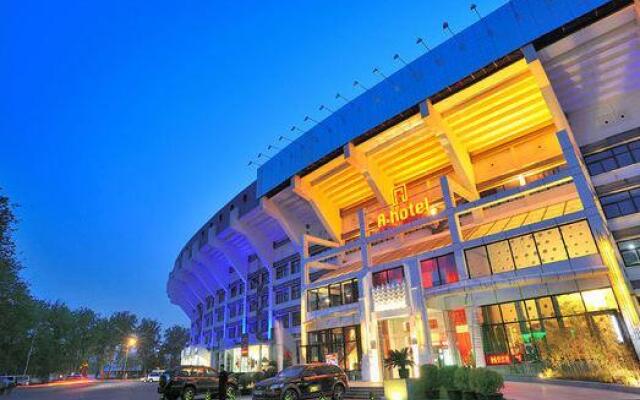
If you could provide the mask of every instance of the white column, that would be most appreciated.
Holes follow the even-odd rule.
[[[478,316],[479,308],[474,306],[467,306],[465,309],[467,324],[469,331],[475,363],[477,367],[484,367],[486,366],[484,350],[482,339],[482,330],[478,320]]]

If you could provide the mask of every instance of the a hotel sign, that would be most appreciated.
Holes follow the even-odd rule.
[[[425,197],[417,201],[411,200],[409,202],[406,185],[399,185],[394,190],[394,204],[390,206],[387,210],[379,213],[376,218],[378,228],[382,228],[388,225],[392,226],[401,224],[420,216],[429,213],[429,200]]]

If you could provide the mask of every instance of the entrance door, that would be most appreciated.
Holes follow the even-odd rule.
[[[384,360],[388,358],[392,350],[401,350],[408,347],[411,358],[414,359],[412,353],[410,324],[408,318],[394,318],[385,320],[379,321],[378,325],[379,337],[379,341],[382,351],[382,355],[383,379],[394,379],[399,378],[398,368],[393,369],[384,367]]]

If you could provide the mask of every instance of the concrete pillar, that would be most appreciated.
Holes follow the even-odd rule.
[[[469,331],[476,367],[485,367],[486,365],[484,349],[482,339],[482,329],[478,320],[478,316],[479,308],[474,306],[467,306],[465,309],[467,324]]]
[[[448,178],[444,175],[440,180],[441,188],[445,205],[445,211],[448,221],[455,261],[459,277],[461,280],[469,277],[466,265],[466,261],[461,243],[462,243],[463,239],[458,219],[455,213],[455,207],[453,193],[450,187]]]
[[[412,332],[415,332],[418,350],[417,355],[416,366],[434,363],[432,352],[431,335],[426,304],[422,290],[420,274],[420,266],[418,260],[413,259],[405,267],[405,274],[408,278],[407,287],[409,292],[408,297],[411,306],[412,324]]]
[[[377,382],[383,381],[380,369],[380,345],[378,339],[377,328],[377,321],[373,313],[373,308],[371,298],[371,290],[372,284],[371,279],[371,275],[365,271],[358,276],[359,303],[361,343],[362,354],[361,367],[362,381]]]

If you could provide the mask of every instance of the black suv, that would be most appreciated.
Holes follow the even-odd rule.
[[[160,378],[158,390],[164,400],[175,400],[179,397],[184,400],[193,400],[196,395],[205,394],[210,393],[214,399],[218,397],[218,371],[210,367],[198,366],[181,366],[165,371]],[[238,387],[236,379],[230,374],[228,382],[228,388],[227,392],[237,393]]]
[[[342,399],[348,387],[348,380],[346,374],[338,367],[334,365],[317,363],[319,364],[296,365],[289,367],[281,371],[277,376],[258,382],[255,387],[253,394],[253,400],[295,400],[317,398],[323,395],[328,398],[338,400]]]

